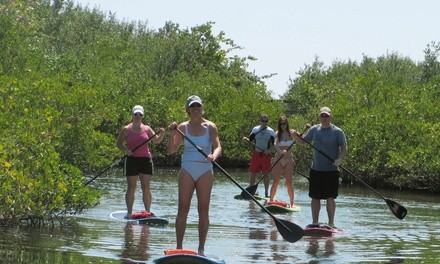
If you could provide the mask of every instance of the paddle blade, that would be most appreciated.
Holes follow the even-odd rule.
[[[242,199],[247,199],[247,200],[251,199],[250,195],[254,196],[258,187],[258,185],[253,185],[248,187],[247,186],[246,191],[242,191],[241,196],[244,198]]]
[[[279,232],[285,240],[286,240],[291,243],[293,243],[297,241],[302,238],[304,234],[304,230],[299,226],[289,221],[273,217],[274,220],[277,228]]]
[[[407,209],[405,207],[394,201],[389,199],[385,199],[386,202],[388,206],[394,215],[398,218],[402,220],[403,219],[404,219],[407,213]]]

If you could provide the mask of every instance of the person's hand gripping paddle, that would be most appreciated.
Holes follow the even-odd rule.
[[[96,179],[98,177],[110,169],[116,166],[122,162],[127,156],[128,155],[124,155],[124,156],[114,161],[110,166],[96,174],[96,175],[85,183],[84,182],[84,186],[86,186]],[[134,148],[133,148],[132,152],[133,152],[143,145],[147,143],[156,136],[156,133],[153,134],[153,135],[143,142]]]
[[[274,221],[279,232],[285,240],[292,243],[297,241],[302,238],[304,234],[304,230],[299,226],[289,221],[277,218],[262,205],[252,196],[248,193],[252,200],[266,212],[270,215]],[[191,144],[196,148],[199,153],[201,153],[204,157],[208,158],[208,154],[207,154],[189,138],[181,131],[177,128],[175,129]],[[237,181],[235,181],[217,162],[213,161],[211,162],[226,175],[235,185],[239,187],[242,191],[247,192]]]
[[[373,188],[360,178],[342,166],[339,166],[340,168],[355,178],[364,185],[374,192],[383,199],[384,199],[386,203],[391,211],[396,217],[400,219],[404,219],[407,213],[407,209],[405,207],[398,203],[381,195],[378,191]],[[325,153],[319,149],[299,135],[299,138],[321,154],[322,155],[334,163],[334,159],[333,159]]]
[[[283,157],[283,155],[280,155],[279,157],[265,173],[257,182],[256,184],[252,185],[247,187],[246,190],[241,193],[241,195],[243,198],[244,199],[250,199],[249,195],[247,194],[255,195],[256,192],[258,188],[258,184],[268,175],[277,164]],[[303,132],[299,135],[303,135],[311,126],[310,124],[306,124],[306,125]],[[286,150],[286,152],[290,150],[295,143],[295,141],[293,141]]]

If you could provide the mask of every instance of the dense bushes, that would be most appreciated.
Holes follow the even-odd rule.
[[[425,62],[418,64],[392,53],[376,59],[365,57],[362,62],[336,62],[327,68],[317,60],[303,69],[297,79],[293,80],[282,101],[273,99],[260,78],[247,70],[247,61],[253,57],[243,58],[228,55],[231,50],[240,48],[222,32],[214,36],[211,22],[185,30],[170,22],[157,31],[150,30],[144,22],[118,21],[114,16],[76,6],[70,1],[22,0],[18,1],[3,1],[0,7],[0,170],[0,216],[3,222],[18,222],[22,219],[47,219],[70,212],[78,212],[96,203],[99,195],[90,185],[84,188],[84,174],[91,174],[110,164],[115,156],[123,155],[115,148],[115,138],[122,126],[129,122],[131,106],[141,103],[146,109],[146,121],[156,130],[172,122],[185,120],[184,102],[190,94],[199,94],[205,102],[205,117],[217,123],[224,151],[220,163],[225,166],[247,166],[250,146],[242,144],[241,139],[257,123],[260,113],[270,114],[272,127],[276,127],[277,116],[288,113],[293,128],[302,129],[306,123],[316,123],[316,111],[322,104],[333,108],[336,123],[346,131],[349,142],[350,154],[346,162],[347,167],[374,185],[415,189],[439,190],[438,127],[439,79],[438,44],[431,43],[426,50]],[[165,144],[151,145],[159,165],[176,165],[178,157],[169,158],[165,156]],[[309,162],[309,148],[296,148],[296,155],[299,165],[305,170]]]
[[[348,138],[349,156],[345,164],[367,181],[376,186],[409,189],[426,189],[432,191],[439,191],[439,179],[440,163],[435,150],[440,148],[440,135],[436,132],[440,125],[438,105],[440,101],[439,63],[437,59],[440,51],[439,44],[431,43],[425,51],[425,62],[417,64],[408,59],[395,54],[390,54],[374,59],[365,56],[362,62],[336,62],[327,69],[318,61],[307,67],[290,86],[283,99],[295,102],[292,112],[303,116],[308,120],[314,121],[317,108],[326,105],[331,107],[335,114],[334,122],[345,130]]]
[[[235,160],[243,158],[239,138],[248,131],[261,112],[276,113],[282,108],[269,103],[271,98],[260,78],[246,71],[246,59],[228,56],[228,50],[239,48],[222,33],[216,36],[212,34],[210,23],[189,29],[180,29],[178,25],[169,23],[157,31],[150,31],[144,23],[120,22],[112,16],[106,16],[98,10],[90,10],[75,6],[71,1],[3,1],[0,7],[0,96],[1,100],[0,181],[3,187],[0,191],[0,218],[9,222],[17,222],[21,219],[46,219],[68,212],[77,212],[96,203],[99,194],[89,186],[84,188],[84,174],[92,174],[101,168],[109,165],[114,157],[123,155],[115,147],[115,138],[122,126],[129,122],[131,106],[141,104],[147,109],[146,120],[156,131],[173,121],[182,121],[187,118],[184,108],[185,99],[191,94],[198,94],[204,99],[206,107],[206,117],[218,123],[223,138],[224,156]],[[169,165],[178,159],[165,159],[165,143],[152,147],[158,161],[163,165]]]

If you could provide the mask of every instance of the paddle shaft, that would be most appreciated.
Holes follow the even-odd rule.
[[[258,185],[272,170],[283,157],[285,155],[281,154],[277,159],[266,172],[257,182],[255,185]],[[295,141],[293,141],[286,150],[286,152],[290,150],[295,143]]]
[[[246,190],[254,195],[256,190],[255,186],[259,186],[258,185],[272,170],[283,157],[285,155],[281,154],[278,158],[272,165],[265,173],[257,182],[255,185],[247,187]],[[308,125],[307,123],[304,130],[300,135],[303,135],[310,127],[309,123]],[[286,150],[286,152],[290,150],[295,143],[295,141],[293,141]],[[245,197],[246,194],[242,192],[242,196]]]
[[[362,183],[369,188],[378,195],[384,199],[387,199],[382,195],[377,191],[360,178],[355,175],[351,172],[342,166],[340,165],[339,167],[361,182]],[[324,156],[332,162],[336,161],[335,160],[322,151],[316,147],[311,143],[307,141],[303,138],[300,135],[300,138],[314,149]]]
[[[101,171],[97,174],[91,179],[87,181],[84,185],[85,187],[98,177],[110,169],[117,165],[121,161],[127,157],[127,155],[124,155],[124,156],[118,159],[114,162],[108,167],[105,169]],[[132,149],[132,153],[133,152],[148,142],[158,134],[154,133],[153,134],[153,135],[143,142],[134,148]]]
[[[348,173],[375,193],[383,199],[384,199],[391,210],[395,216],[401,219],[405,217],[407,211],[405,207],[385,197],[372,187],[363,180],[347,169],[342,166],[338,166],[343,170]],[[301,139],[303,141],[328,159],[332,162],[336,161],[335,160],[309,142],[304,139],[303,137],[299,136]],[[399,208],[394,208],[389,204],[391,203],[401,208],[399,216],[398,214]]]
[[[305,178],[310,181],[310,178],[306,175],[303,173],[299,171],[295,168],[294,171]]]
[[[282,225],[285,229],[290,231],[292,233],[294,232],[289,228],[281,221],[277,218],[269,211],[262,205],[258,202],[258,200],[249,193],[233,178],[226,172],[226,170],[221,167],[217,162],[213,161],[211,161],[216,167],[222,171],[224,175],[226,175],[228,179],[229,179],[238,187],[243,191],[247,193],[255,203],[273,218],[273,220],[277,223],[277,227],[278,229],[278,225]],[[191,144],[196,148],[198,152],[202,154],[204,157],[208,158],[208,154],[207,154],[189,138],[183,133],[180,129],[176,128],[177,131]],[[302,233],[301,235],[298,239],[302,237]],[[298,226],[299,230],[300,229],[302,228]],[[296,224],[291,223],[294,225]]]

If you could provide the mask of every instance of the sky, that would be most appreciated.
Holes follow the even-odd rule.
[[[265,81],[267,88],[276,98],[288,91],[289,80],[297,77],[297,73],[307,65],[311,65],[317,57],[327,68],[335,61],[352,61],[361,62],[364,56],[375,58],[393,53],[409,58],[416,62],[424,61],[424,51],[429,43],[440,42],[440,1],[436,0],[321,0],[309,1],[287,0],[224,0],[220,1],[194,0],[74,0],[74,2],[90,8],[97,8],[106,13],[111,12],[120,20],[146,22],[150,29],[161,29],[168,20],[179,25],[181,29],[187,29],[210,22],[214,22],[213,31],[215,35],[222,31],[239,46],[243,49],[232,54],[242,57],[253,56],[258,61],[251,61],[247,70],[259,76],[277,74]]]

